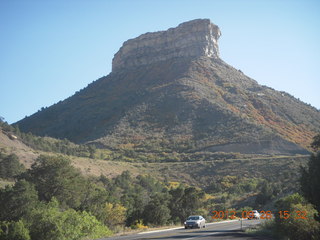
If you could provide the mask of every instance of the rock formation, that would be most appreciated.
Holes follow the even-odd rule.
[[[77,143],[88,143],[115,151],[125,151],[129,159],[141,157],[142,161],[154,159],[154,154],[159,153],[157,159],[167,159],[166,153],[184,153],[186,162],[194,158],[187,154],[208,152],[213,153],[219,152],[249,154],[308,154],[306,149],[315,134],[320,128],[320,111],[283,92],[279,92],[258,83],[220,59],[217,41],[220,35],[219,28],[206,19],[187,22],[166,31],[147,33],[126,42],[114,56],[112,73],[94,82],[71,97],[22,120],[17,123],[22,131],[44,136],[50,136],[62,139],[66,138]]]
[[[173,58],[188,57],[195,57],[204,56],[212,58],[219,58],[219,51],[217,41],[221,34],[219,28],[207,19],[198,19],[180,24],[177,28],[171,28],[166,31],[162,31],[143,34],[136,38],[126,41],[120,49],[114,56],[112,64],[112,71],[116,71],[120,69],[126,69],[140,66],[162,61],[165,61]]]

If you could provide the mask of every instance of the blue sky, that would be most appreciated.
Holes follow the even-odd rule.
[[[186,21],[198,18],[208,18],[220,27],[222,35],[219,41],[221,58],[228,63],[262,84],[291,94],[303,101],[320,109],[320,73],[320,1],[304,0],[207,0],[103,0],[71,0],[67,1],[59,0],[45,1],[37,0],[0,0],[0,115],[9,123],[15,122],[38,111],[42,107],[46,107],[65,99],[95,80],[110,73],[112,58],[124,41],[144,33],[168,29]]]

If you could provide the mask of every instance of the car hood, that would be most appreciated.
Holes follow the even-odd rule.
[[[195,223],[201,221],[199,220],[188,220],[185,222],[190,223]]]

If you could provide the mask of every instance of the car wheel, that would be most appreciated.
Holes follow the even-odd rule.
[[[206,228],[206,225],[204,223],[203,228]]]

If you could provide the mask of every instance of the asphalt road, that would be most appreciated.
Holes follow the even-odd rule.
[[[230,239],[248,240],[261,239],[268,239],[266,238],[260,238],[252,236],[247,235],[240,231],[241,226],[239,220],[233,220],[231,221],[213,223],[207,224],[206,228],[200,229],[190,229],[178,228],[167,230],[154,231],[148,232],[144,232],[136,234],[100,239],[101,240],[148,240],[146,239],[160,240],[164,239],[171,240],[194,240],[198,239],[205,240],[213,239],[216,240],[221,239],[225,240]],[[262,220],[243,220],[242,222],[243,228],[250,227],[259,224]]]

